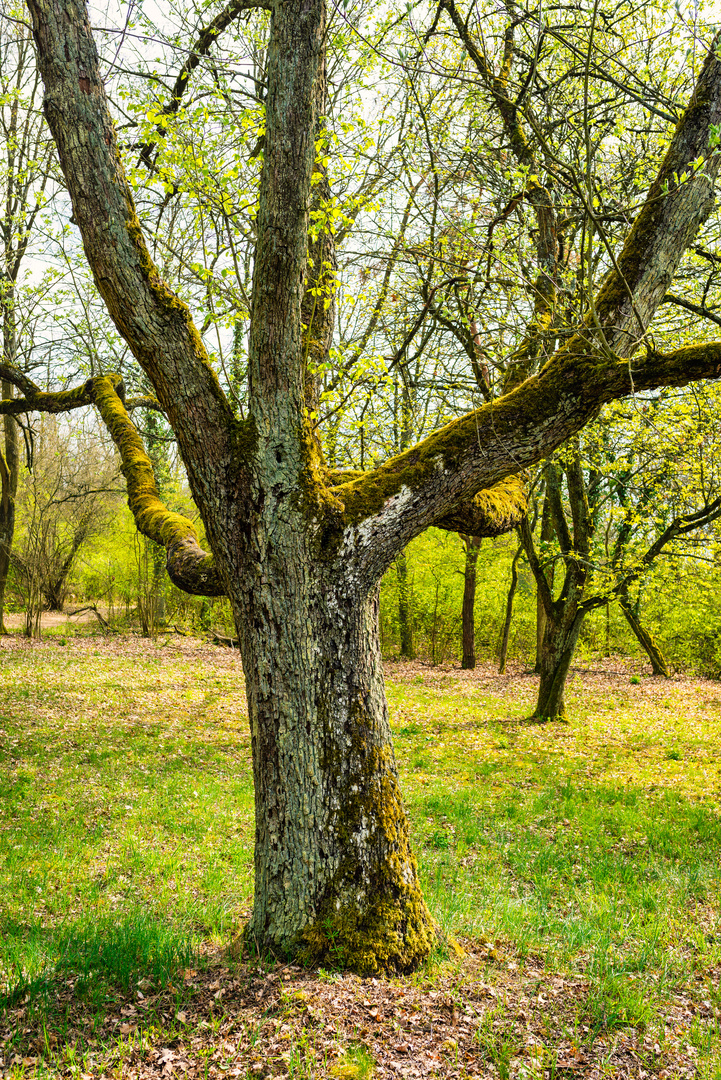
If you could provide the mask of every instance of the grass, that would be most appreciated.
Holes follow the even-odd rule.
[[[642,680],[589,674],[570,684],[571,725],[527,725],[534,680],[403,666],[389,668],[388,695],[398,758],[427,900],[442,927],[453,937],[473,940],[496,968],[513,970],[530,958],[588,985],[579,1016],[587,1040],[624,1025],[652,1029],[663,1003],[680,987],[693,984],[718,1012],[721,992],[711,973],[721,962],[719,907],[721,868],[718,745],[721,687],[709,682]],[[0,1006],[21,1002],[49,1015],[60,986],[89,1002],[99,1025],[111,1002],[129,987],[173,986],[177,972],[200,965],[208,945],[225,943],[248,909],[252,893],[253,812],[249,738],[239,659],[228,651],[130,641],[65,638],[39,646],[4,647],[0,680]],[[500,1077],[508,1073],[514,1051],[511,1031],[487,1021],[477,1037]],[[690,1035],[709,1078],[719,1076],[719,1023],[713,1018]],[[346,1077],[370,1078],[374,1063],[360,1042],[336,1066]],[[290,1050],[291,1073],[304,1076],[300,1050]],[[432,967],[416,978],[432,979]]]
[[[721,819],[719,815],[718,718],[721,690],[711,683],[701,684],[709,698],[705,708],[686,684],[647,682],[644,695],[628,700],[589,679],[572,707],[573,724],[540,726],[523,723],[524,706],[457,674],[435,675],[429,671],[424,688],[405,680],[389,687],[394,727],[428,900],[440,922],[450,934],[504,939],[520,957],[540,954],[548,966],[583,972],[592,982],[593,1023],[648,1023],[655,1001],[670,986],[718,962],[719,900],[721,893]]]

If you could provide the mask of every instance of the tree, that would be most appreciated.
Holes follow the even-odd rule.
[[[82,549],[105,527],[109,518],[109,495],[118,495],[117,461],[98,438],[97,433],[70,430],[53,417],[46,417],[35,437],[32,470],[27,470],[20,483],[17,497],[19,536],[12,558],[13,578],[23,599],[26,619],[25,632],[28,637],[40,638],[40,619],[43,609],[63,611],[71,572]]]
[[[241,643],[251,723],[256,801],[255,900],[248,935],[260,948],[320,961],[329,954],[360,970],[409,969],[427,954],[437,933],[422,897],[395,769],[379,655],[376,600],[379,579],[405,544],[433,523],[477,537],[506,531],[526,506],[516,473],[547,455],[597,414],[601,404],[640,389],[721,375],[721,345],[705,344],[661,353],[645,334],[688,244],[710,212],[719,159],[708,147],[711,129],[721,121],[721,65],[712,50],[636,220],[584,318],[542,369],[504,396],[469,413],[361,476],[337,478],[325,469],[307,400],[315,373],[307,358],[333,308],[323,300],[314,337],[302,317],[306,286],[320,293],[318,260],[308,267],[309,216],[319,122],[324,100],[324,0],[294,0],[272,5],[267,57],[264,148],[257,217],[245,416],[239,419],[223,391],[186,307],[166,285],[150,257],[123,170],[86,12],[76,0],[29,0],[45,94],[45,112],[55,140],[87,259],[111,316],[152,385],[175,434],[213,554],[201,551],[191,522],[167,512],[158,498],[147,456],[124,407],[120,380],[101,375],[72,390],[47,394],[10,371],[24,398],[3,404],[6,413],[96,404],[120,452],[132,511],[141,530],[166,548],[170,576],[191,592],[229,595]],[[234,0],[233,11],[251,6]]]
[[[636,418],[613,411],[563,448],[543,469],[545,484],[542,519],[551,521],[551,531],[542,528],[539,545],[534,542],[532,525],[526,517],[518,529],[545,614],[539,658],[540,686],[534,716],[543,721],[565,716],[564,685],[584,620],[593,611],[617,599],[635,635],[651,659],[654,673],[668,675],[665,661],[631,605],[629,590],[639,583],[657,558],[680,539],[696,537],[705,544],[704,530],[721,516],[721,497],[716,463],[718,443],[717,407],[713,399],[701,404],[697,395],[682,394],[667,403],[658,395],[640,404]]]
[[[2,354],[5,361],[14,366],[23,367],[23,352],[27,353],[28,342],[22,343],[23,323],[20,271],[27,254],[31,234],[44,200],[44,193],[49,175],[49,141],[39,115],[40,86],[32,55],[32,38],[26,26],[5,24],[0,42],[0,126],[4,145],[0,176],[0,315],[2,319]],[[17,421],[11,414],[2,417],[2,442],[0,446],[0,634],[6,633],[3,619],[5,594],[15,529],[15,506],[21,463],[21,440]],[[0,388],[4,399],[11,397],[14,390],[13,382],[0,376]]]
[[[476,664],[475,649],[475,602],[477,578],[477,564],[481,538],[473,536],[460,535],[465,549],[464,586],[461,623],[462,627],[462,669],[474,669]]]

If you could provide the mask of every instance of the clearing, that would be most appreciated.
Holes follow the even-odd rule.
[[[0,640],[0,1077],[335,1077],[341,1080],[417,1077],[721,1077],[719,1022],[721,839],[720,684],[698,679],[651,680],[621,661],[576,670],[568,689],[570,725],[525,724],[537,680],[519,669],[501,677],[487,664],[472,672],[407,664],[387,664],[389,700],[400,769],[428,902],[450,940],[414,977],[375,980],[235,956],[231,944],[252,899],[253,805],[249,739],[239,654],[174,635],[156,643],[133,637],[61,636],[58,628],[39,645],[14,636]]]

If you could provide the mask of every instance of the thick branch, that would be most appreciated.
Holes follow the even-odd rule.
[[[137,396],[126,400],[125,405],[128,412],[130,412],[137,408],[142,408],[152,410],[164,414],[164,410],[160,404],[155,398],[148,396]]]
[[[599,293],[595,308],[609,347],[623,356],[629,356],[640,343],[656,310],[663,300],[683,254],[714,206],[714,183],[718,175],[721,155],[709,147],[710,130],[721,123],[721,63],[717,55],[719,40],[717,35],[706,58],[692,100],[678,123],[664,160],[640,212],[636,218],[613,271]]]
[[[525,484],[519,476],[509,476],[490,488],[480,491],[472,498],[459,503],[440,518],[429,523],[438,528],[481,538],[489,538],[502,535],[519,525],[528,508]],[[348,490],[343,486],[369,475],[360,471],[339,470],[328,472],[326,479],[329,486],[337,489],[338,494],[344,494]]]
[[[121,458],[121,468],[126,479],[129,505],[139,531],[166,550],[168,575],[175,584],[185,591],[197,595],[218,596],[225,595],[225,589],[220,580],[212,556],[201,549],[194,525],[188,519],[167,509],[160,499],[151,464],[140,437],[133,424],[123,403],[124,387],[118,374],[91,379],[73,390],[51,393],[40,392],[27,378],[23,377],[25,389],[33,392],[24,399],[7,399],[0,401],[0,414],[35,412],[62,413],[81,406],[95,405],[100,412]],[[10,374],[15,375],[15,368],[10,368]]]
[[[0,400],[0,415],[20,415],[32,412],[39,412],[57,414],[93,404],[93,381],[89,380],[80,386],[67,391],[43,392],[28,379],[13,368],[7,369],[3,368],[3,378],[24,390],[26,396],[22,398],[6,398]],[[122,379],[117,375],[107,376],[116,393],[123,393]],[[16,379],[20,374],[21,382]]]
[[[470,500],[461,504],[433,523],[436,527],[478,538],[485,538],[503,535],[518,525],[527,512],[528,505],[525,485],[519,476],[510,476],[488,489],[480,491]]]
[[[167,509],[160,499],[152,467],[141,440],[110,378],[103,377],[91,380],[91,393],[121,457],[121,467],[127,483],[128,503],[139,531],[166,550],[168,575],[179,588],[197,595],[216,596],[225,595],[225,590],[220,580],[212,557],[201,549],[195,527],[188,519]]]
[[[453,510],[460,502],[541,460],[597,415],[603,403],[643,390],[665,385],[682,386],[695,379],[721,377],[721,343],[686,347],[667,354],[650,349],[635,366],[630,359],[662,299],[686,249],[713,206],[713,181],[719,169],[719,155],[708,151],[710,127],[721,123],[721,64],[715,56],[715,43],[704,65],[694,97],[678,125],[665,160],[595,306],[596,319],[558,350],[544,368],[511,392],[440,429],[423,442],[337,490],[349,525],[363,522],[369,572],[373,574],[418,533]],[[705,159],[704,168],[693,169],[699,157]]]
[[[55,141],[72,202],[73,215],[82,235],[85,252],[99,291],[118,330],[149,377],[177,437],[195,495],[202,494],[207,484],[202,474],[210,452],[219,461],[230,461],[233,453],[233,414],[215,375],[186,305],[167,286],[150,258],[120,160],[116,137],[99,71],[98,58],[83,0],[29,0],[40,69],[45,87],[44,110]]]

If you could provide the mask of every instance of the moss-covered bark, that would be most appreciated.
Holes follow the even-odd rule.
[[[412,969],[429,951],[436,933],[421,894],[398,782],[385,699],[377,626],[377,599],[356,591],[332,561],[321,581],[286,561],[283,576],[273,576],[248,599],[244,590],[233,596],[249,694],[256,796],[256,886],[254,908],[247,939],[280,955],[300,955],[309,962],[342,965],[364,972]],[[319,649],[326,662],[317,663]]]
[[[226,589],[218,574],[213,556],[201,549],[194,525],[186,518],[167,509],[160,499],[151,461],[110,377],[99,377],[91,381],[90,392],[120,455],[122,472],[126,480],[129,506],[139,531],[166,550],[167,570],[175,584],[194,594],[212,596],[225,595]]]

